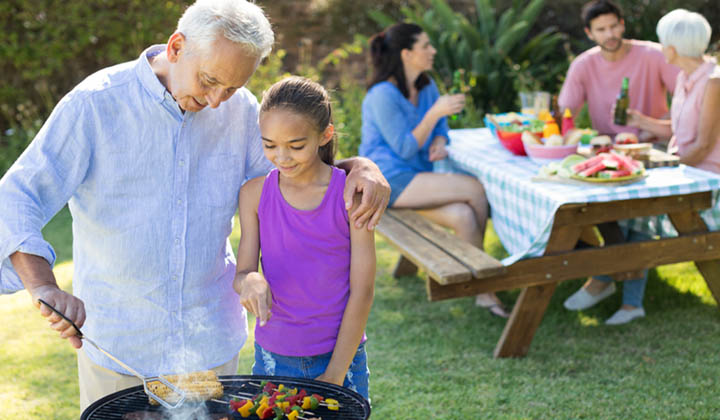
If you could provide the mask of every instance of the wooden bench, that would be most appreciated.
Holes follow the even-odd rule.
[[[505,273],[506,268],[502,263],[471,244],[460,239],[413,211],[405,209],[388,209],[377,227],[377,231],[402,254],[393,273],[395,277],[414,275],[420,267],[427,275],[428,299],[435,300],[432,293],[433,285],[429,283],[433,281],[441,285],[447,285],[496,276]]]

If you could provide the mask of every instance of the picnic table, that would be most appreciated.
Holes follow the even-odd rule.
[[[494,352],[495,357],[517,357],[526,355],[558,282],[601,274],[618,276],[661,265],[693,260],[716,301],[720,301],[720,230],[720,211],[714,208],[720,188],[720,176],[684,165],[647,170],[648,176],[640,182],[620,186],[596,185],[573,185],[532,181],[541,166],[522,156],[515,156],[502,147],[487,129],[450,130],[449,158],[436,164],[436,171],[462,171],[478,177],[485,187],[494,228],[509,256],[501,261],[505,268],[493,275],[445,284],[428,281],[428,291],[431,301],[519,288],[522,290]],[[657,239],[640,242],[625,242],[620,225],[662,236]],[[605,240],[602,246],[577,248],[579,239],[589,231],[599,231]]]

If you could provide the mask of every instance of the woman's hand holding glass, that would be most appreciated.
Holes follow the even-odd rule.
[[[251,272],[247,274],[241,273],[237,273],[234,283],[234,287],[236,291],[240,296],[241,304],[251,313],[257,318],[260,326],[264,326],[271,316],[272,298],[272,294],[267,281],[261,273],[257,272]]]
[[[439,97],[431,109],[432,111],[437,112],[440,117],[452,115],[461,112],[465,105],[465,94],[447,94]]]

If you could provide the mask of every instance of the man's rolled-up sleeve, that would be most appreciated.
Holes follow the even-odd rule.
[[[407,115],[404,114],[401,108],[390,95],[382,94],[376,94],[371,97],[370,110],[372,119],[386,142],[395,153],[403,159],[409,159],[415,156],[419,150],[419,145],[417,140],[411,132],[415,127],[411,125]]]
[[[11,293],[22,290],[23,286],[8,257],[18,251],[43,257],[52,266],[55,261],[55,253],[50,245],[42,236],[41,229],[65,205],[87,173],[91,147],[93,124],[83,116],[84,104],[68,95],[58,104],[33,141],[0,180],[0,293]]]

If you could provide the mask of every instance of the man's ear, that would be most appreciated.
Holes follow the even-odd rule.
[[[334,126],[333,124],[329,124],[323,132],[322,137],[323,135],[320,146],[323,146],[327,144],[332,138],[334,134]]]
[[[185,52],[187,48],[187,44],[185,36],[180,32],[176,32],[171,35],[168,41],[166,49],[166,54],[169,62],[176,63],[181,53]]]
[[[584,31],[587,37],[592,41],[594,41],[594,40],[590,31],[587,27],[584,27]]]

